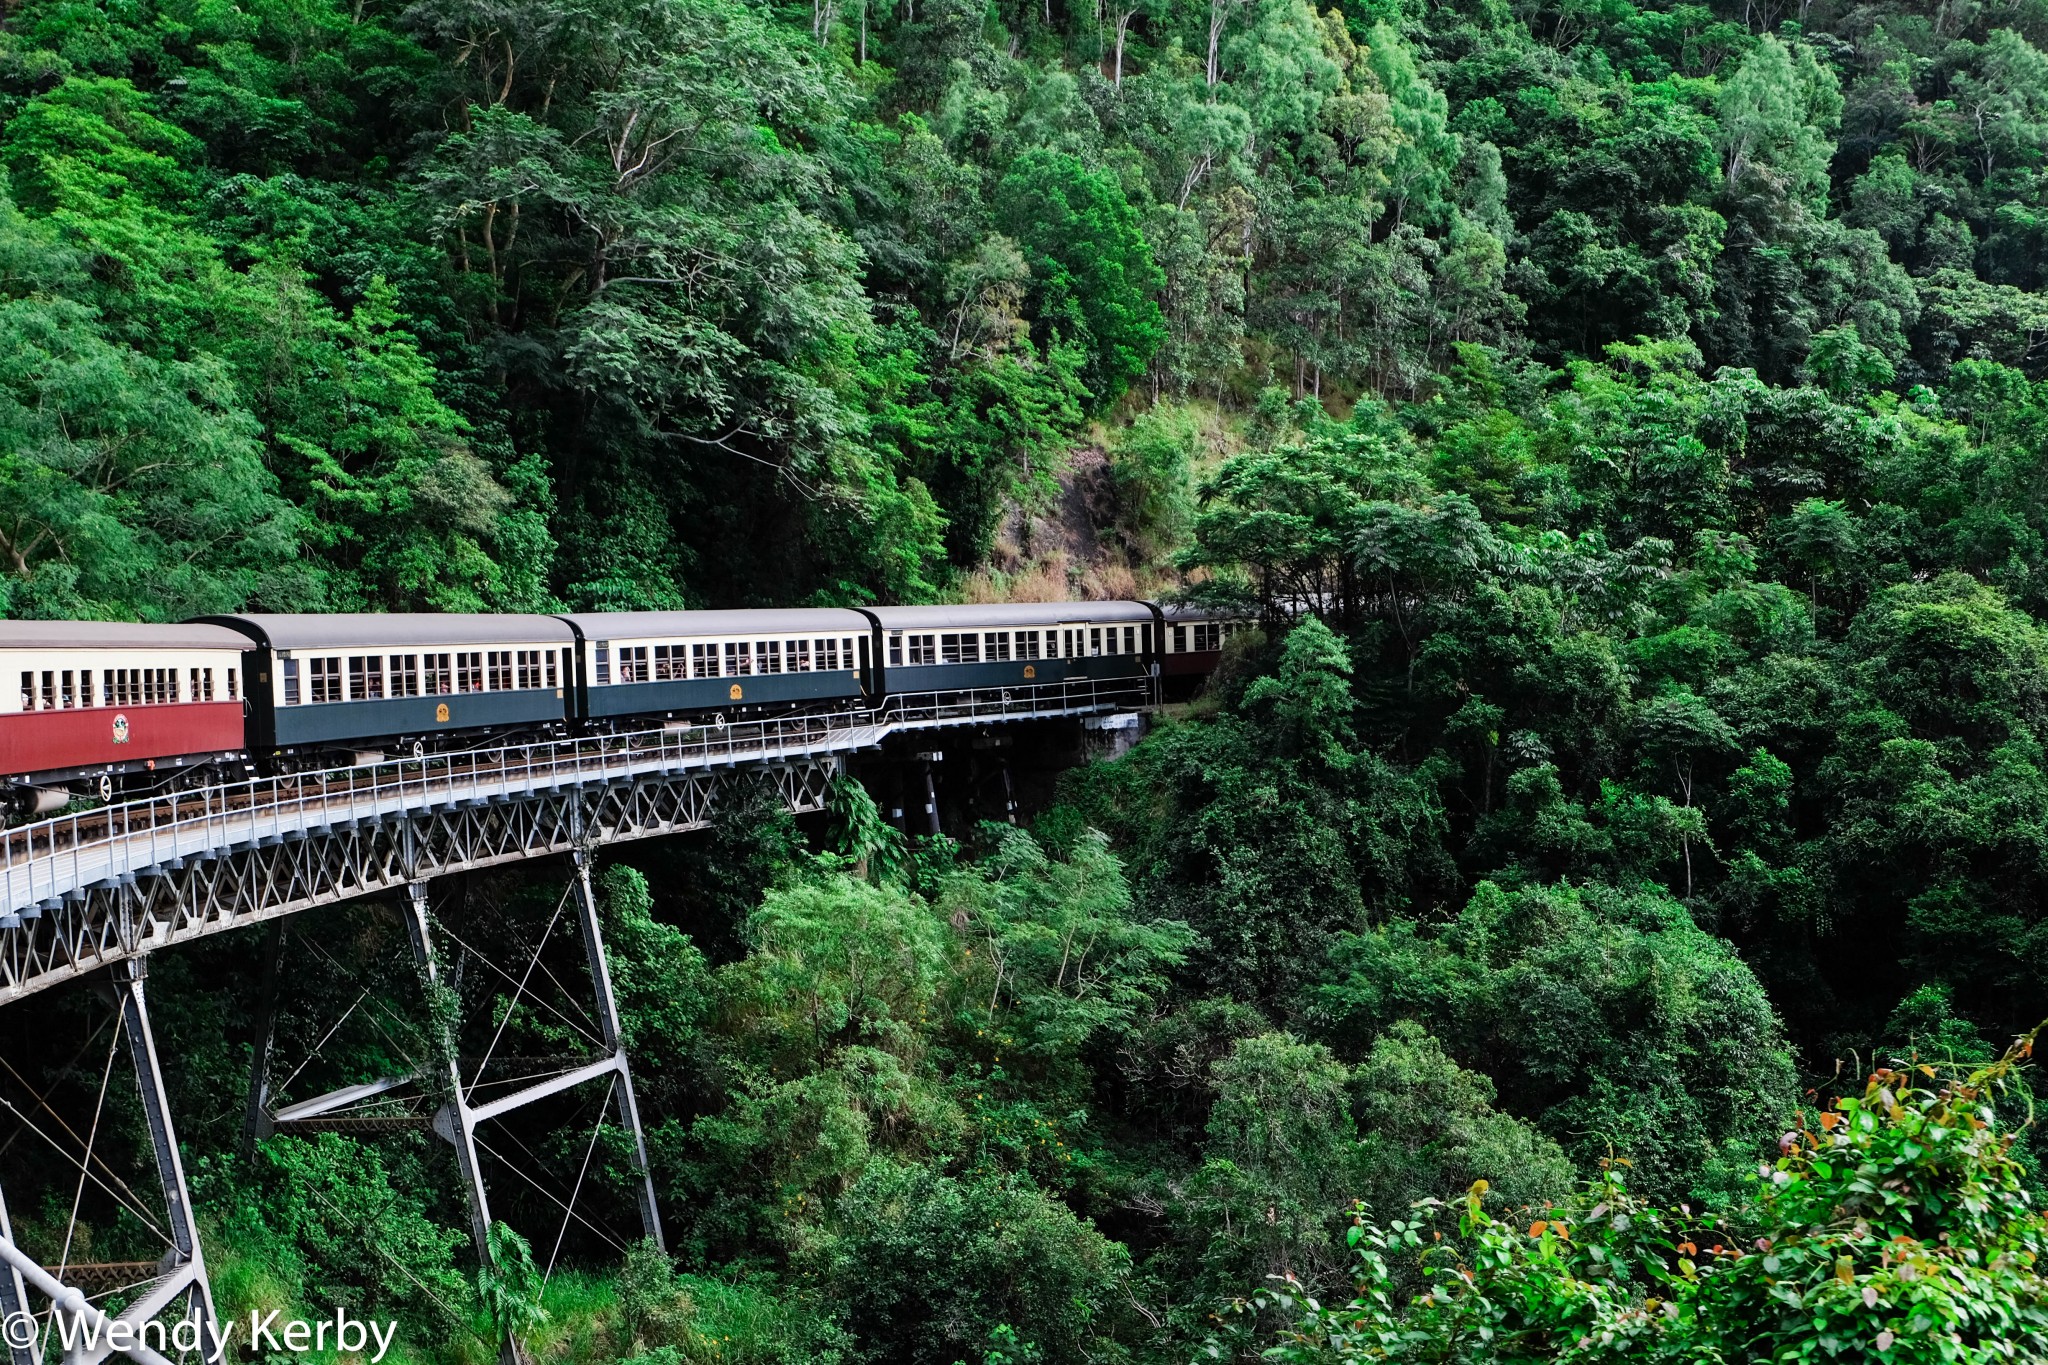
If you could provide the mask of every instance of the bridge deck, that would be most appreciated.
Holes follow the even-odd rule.
[[[747,769],[827,764],[897,733],[1105,713],[1146,705],[1145,684],[1079,684],[893,697],[886,708],[531,743],[228,784],[49,818],[0,833],[0,1000],[19,997],[53,981],[184,938],[384,888],[394,880],[560,852],[572,839],[632,838],[702,826],[708,808],[706,776]],[[429,850],[414,867],[392,849],[399,835],[432,842],[426,827],[439,817],[442,826],[496,824],[469,848]],[[789,799],[809,810],[823,797],[816,775]],[[309,852],[288,861],[264,853],[304,845]],[[330,851],[375,842],[375,854]]]

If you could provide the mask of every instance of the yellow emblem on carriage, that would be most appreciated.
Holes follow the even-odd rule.
[[[446,723],[450,718],[450,707],[445,703],[441,703],[436,706],[435,718],[438,723]]]
[[[741,700],[743,696],[743,690],[740,684],[734,683],[729,690],[729,698],[735,701]]]
[[[129,742],[130,736],[130,724],[125,714],[116,714],[113,719],[112,728],[112,734],[113,742],[117,744],[125,744]]]
[[[1028,680],[1035,678],[1036,671],[1034,665],[1026,665],[1023,670],[1023,677]]]

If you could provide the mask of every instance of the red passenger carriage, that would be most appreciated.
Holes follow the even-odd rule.
[[[250,642],[237,632],[209,625],[141,625],[114,622],[0,621],[0,774],[17,809],[50,810],[65,804],[75,787],[102,797],[128,787],[155,787],[190,769],[244,761],[243,652]]]

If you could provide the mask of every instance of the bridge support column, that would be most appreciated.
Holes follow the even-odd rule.
[[[917,757],[918,776],[922,789],[921,831],[929,836],[936,836],[942,833],[935,784],[935,765],[943,756],[940,751],[920,753]]]
[[[183,1297],[186,1317],[197,1322],[204,1360],[217,1363],[221,1358],[221,1338],[209,1281],[146,1007],[144,984],[146,973],[143,959],[129,958],[111,967],[112,984],[137,1074],[145,1123],[153,1146],[176,1264],[121,1316],[139,1323],[152,1319]]]
[[[9,1262],[0,1265],[0,1324],[17,1321],[29,1312],[27,1289],[19,1268]],[[5,1344],[7,1365],[39,1365],[37,1353],[32,1345],[16,1345],[9,1342]],[[0,1187],[0,1240],[11,1244],[13,1235],[4,1195],[4,1187]]]
[[[474,1119],[466,1099],[458,1048],[459,1005],[444,1003],[438,960],[433,946],[426,880],[415,880],[407,883],[408,901],[407,928],[420,973],[430,1025],[430,1040],[442,1053],[440,1071],[444,1072],[449,1097],[434,1118],[434,1131],[454,1146],[465,1188],[465,1201],[470,1217],[472,1235],[480,1260],[490,1263],[489,1231],[491,1219],[474,1136]]]
[[[579,846],[572,855],[574,867],[574,893],[597,1004],[597,1015],[605,1045],[614,1052],[617,1068],[616,1096],[621,1122],[633,1141],[637,1201],[645,1236],[666,1252],[655,1190],[627,1054],[621,1036],[620,1022],[591,885],[587,853]]]
[[[285,938],[284,919],[272,920],[268,928],[257,1030],[253,1041],[250,1083],[244,1124],[243,1145],[245,1153],[251,1151],[256,1143],[270,1136],[273,1126],[270,1108],[269,1068],[274,1041],[278,980]]]

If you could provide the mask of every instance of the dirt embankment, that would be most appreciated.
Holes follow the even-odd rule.
[[[1058,491],[1049,506],[1033,511],[1010,505],[997,533],[988,562],[963,583],[963,596],[970,602],[1016,601],[1020,602],[1125,598],[1138,594],[1138,579],[1113,530],[1114,510],[1107,455],[1100,447],[1074,448],[1057,480]]]

